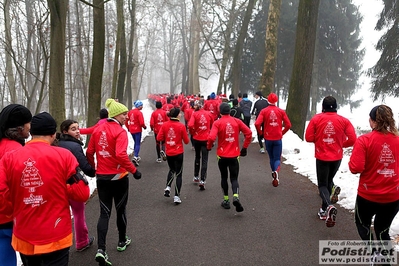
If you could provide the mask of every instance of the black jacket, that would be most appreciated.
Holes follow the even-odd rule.
[[[265,108],[269,105],[266,99],[262,97],[260,98],[255,102],[254,107],[251,113],[251,114],[256,116],[256,118],[257,118],[261,110]]]
[[[93,177],[95,176],[95,171],[89,163],[84,153],[82,148],[83,144],[81,141],[67,134],[61,134],[59,139],[58,146],[61,147],[65,148],[72,152],[72,153],[76,158],[79,164],[79,166],[86,176]]]

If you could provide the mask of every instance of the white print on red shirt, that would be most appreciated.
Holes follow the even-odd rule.
[[[323,137],[323,142],[325,142],[327,144],[331,144],[335,143],[334,137],[333,139],[332,136],[336,134],[335,129],[333,123],[334,122],[328,121],[326,126],[323,132],[326,136],[327,135],[324,139]]]
[[[226,136],[227,136],[225,140],[228,142],[232,143],[235,142],[234,134],[235,132],[233,128],[230,123],[229,121],[226,126]]]
[[[157,121],[158,119],[158,123],[157,124],[161,126],[162,124],[163,126],[163,121],[164,123],[163,118],[161,114],[158,114]]]
[[[28,189],[31,194],[28,198],[24,198],[23,200],[26,205],[31,205],[31,207],[39,206],[44,203],[43,200],[43,196],[41,195],[33,195],[32,193],[36,191],[36,188],[41,186],[44,184],[39,173],[39,171],[34,165],[36,162],[29,158],[28,160],[24,162],[26,166],[24,170],[22,172],[21,182],[21,186]]]
[[[109,152],[106,149],[108,146],[107,136],[105,131],[102,131],[99,140],[98,144],[102,147],[102,150],[99,151],[99,155],[103,156],[104,158],[107,157],[111,157]]]
[[[274,111],[273,110],[270,112],[269,119],[270,121],[271,119],[270,125],[274,127],[277,127],[278,125],[277,121],[276,123],[277,117]]]
[[[377,173],[383,175],[385,176],[383,177],[391,177],[396,175],[394,171],[394,169],[388,169],[389,164],[391,164],[395,162],[395,160],[391,150],[389,148],[390,144],[389,146],[386,142],[382,145],[382,149],[379,158],[378,162],[384,165],[384,169],[380,170],[377,170]]]
[[[203,131],[206,131],[207,129],[207,125],[206,127],[207,121],[206,117],[202,114],[201,115],[199,122],[201,125],[197,128]]]
[[[173,127],[172,127],[170,128],[169,129],[169,130],[167,134],[167,138],[170,139],[166,142],[169,146],[173,146],[177,144],[176,143],[174,139],[176,138],[176,134]]]

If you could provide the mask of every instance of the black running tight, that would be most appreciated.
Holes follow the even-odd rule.
[[[238,176],[239,172],[239,161],[238,157],[230,158],[218,157],[218,165],[221,175],[221,185],[224,195],[224,196],[228,196],[228,181],[229,171],[230,173],[230,180],[232,187],[233,194],[238,194],[239,192]]]
[[[175,196],[180,196],[180,192],[182,184],[182,180],[183,162],[183,153],[180,154],[175,156],[167,156],[167,160],[169,168],[169,171],[167,177],[167,182],[166,186],[172,187],[171,186],[171,185],[174,179],[174,177],[176,177],[175,188]]]

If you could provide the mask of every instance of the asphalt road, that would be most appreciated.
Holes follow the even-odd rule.
[[[211,152],[209,158],[206,190],[201,192],[193,181],[194,152],[189,144],[185,146],[183,178],[183,184],[181,194],[182,204],[176,206],[173,202],[173,197],[167,198],[163,196],[168,169],[167,162],[156,163],[155,141],[153,136],[148,136],[142,144],[140,154],[142,159],[139,168],[143,175],[141,180],[130,179],[129,198],[127,209],[128,224],[127,233],[132,239],[132,244],[123,252],[118,252],[116,248],[118,240],[114,208],[110,220],[107,238],[107,252],[113,266],[130,265],[140,266],[161,265],[309,265],[319,265],[319,240],[359,240],[352,213],[336,205],[338,209],[337,222],[333,228],[327,228],[317,215],[321,203],[316,186],[303,176],[295,173],[290,165],[281,164],[280,185],[274,188],[271,183],[272,179],[267,154],[260,154],[258,143],[251,144],[248,149],[248,156],[240,158],[240,172],[239,176],[240,199],[245,211],[236,214],[234,206],[229,210],[223,209],[220,205],[223,195],[220,185],[220,176],[214,148]],[[94,259],[97,248],[96,244],[82,252],[77,252],[73,246],[70,251],[70,265],[79,266],[98,265]],[[90,234],[96,236],[96,226],[99,215],[99,206],[98,197],[94,196],[86,205],[86,219]]]

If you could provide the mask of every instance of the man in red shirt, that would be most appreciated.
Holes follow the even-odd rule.
[[[12,241],[13,248],[21,254],[21,258],[24,265],[68,265],[69,251],[73,238],[69,199],[81,202],[85,202],[90,197],[90,190],[87,182],[79,169],[77,160],[71,152],[63,148],[51,145],[56,137],[56,122],[50,114],[43,112],[32,117],[30,132],[33,138],[25,146],[5,154],[0,162],[0,210],[11,210],[14,223]]]
[[[156,141],[156,146],[157,158],[156,162],[160,163],[162,162],[161,155],[161,150],[163,153],[164,149],[164,143],[157,140],[157,136],[162,125],[169,120],[169,119],[166,112],[162,108],[162,103],[158,101],[155,103],[156,109],[151,115],[150,122],[150,127],[153,132],[154,132],[154,136]]]
[[[231,109],[228,103],[222,103],[220,106],[220,110],[221,118],[215,121],[212,126],[207,142],[207,147],[208,151],[211,150],[217,137],[218,141],[217,150],[218,164],[221,175],[221,186],[223,190],[224,196],[221,206],[226,209],[230,209],[230,204],[228,190],[228,176],[230,170],[230,178],[233,194],[233,204],[235,207],[237,212],[242,212],[244,209],[241,204],[239,198],[239,185],[238,181],[239,167],[239,156],[247,156],[247,150],[252,138],[252,131],[240,120],[230,116],[230,111]],[[243,132],[245,138],[242,149],[239,148],[240,144],[239,142],[240,132]]]
[[[332,205],[338,201],[338,195],[340,191],[339,187],[334,187],[333,179],[340,166],[343,155],[343,148],[352,147],[356,140],[356,133],[354,127],[348,119],[337,114],[337,106],[336,99],[332,96],[328,96],[323,99],[322,106],[322,113],[315,115],[310,121],[305,133],[305,138],[307,142],[313,142],[315,145],[316,171],[318,184],[319,194],[322,200],[322,205],[318,213],[320,219],[325,220],[327,226],[331,227],[335,225],[336,208]]]

